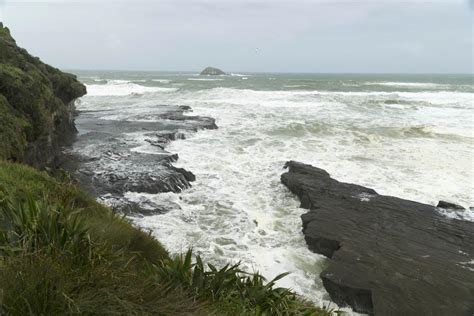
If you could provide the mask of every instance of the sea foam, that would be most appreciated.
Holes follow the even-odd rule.
[[[123,96],[138,91],[145,93],[141,98],[126,97],[122,108],[116,105],[118,98],[97,99],[84,97],[82,107],[89,109],[115,109],[106,119],[139,120],[157,104],[190,105],[195,114],[214,117],[220,129],[203,131],[168,144],[167,151],[180,154],[177,166],[193,171],[197,179],[192,188],[179,193],[145,194],[129,192],[126,197],[131,200],[149,199],[170,209],[169,213],[132,219],[136,224],[149,230],[173,253],[183,252],[190,246],[209,261],[217,263],[241,260],[247,269],[261,271],[268,279],[288,270],[292,273],[278,283],[292,288],[317,303],[322,304],[329,299],[318,276],[326,264],[326,259],[308,250],[301,229],[301,214],[307,212],[299,208],[300,203],[279,181],[286,160],[298,160],[325,169],[336,179],[373,188],[379,193],[436,205],[439,200],[448,200],[464,206],[474,206],[474,163],[472,157],[474,152],[472,110],[473,93],[445,90],[415,91],[407,86],[397,85],[394,91],[378,91],[376,87],[361,91],[360,84],[345,87],[343,91],[331,91],[311,82],[303,87],[283,87],[289,82],[276,75],[265,79],[262,89],[257,82],[250,85],[231,77],[215,78],[237,82],[239,86],[219,87],[223,82],[201,84],[188,79],[189,75],[172,81],[181,85],[179,90],[139,90],[158,88],[138,86],[131,82],[108,84],[97,88],[100,95]],[[135,135],[137,146],[134,150],[152,153],[155,149],[144,141],[143,136]],[[442,214],[460,219],[474,220],[474,211]]]
[[[172,92],[177,90],[176,88],[172,88],[154,87],[144,86],[130,81],[124,80],[112,80],[104,84],[96,85],[92,84],[86,85],[87,89],[87,96],[124,96],[134,94],[140,94],[158,92],[166,93],[167,92]]]

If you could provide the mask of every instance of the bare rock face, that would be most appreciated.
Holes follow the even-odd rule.
[[[205,68],[200,74],[201,75],[213,76],[220,75],[226,75],[226,73],[221,70],[217,68],[209,67]]]
[[[301,206],[310,210],[302,216],[304,235],[309,248],[315,252],[331,257],[331,264],[320,276],[333,301],[342,306],[348,305],[358,312],[379,315],[474,315],[474,223],[445,217],[438,212],[434,206],[377,194],[374,190],[359,185],[337,182],[324,170],[300,163],[291,161],[286,164],[290,171],[282,175],[281,180],[301,201]]]

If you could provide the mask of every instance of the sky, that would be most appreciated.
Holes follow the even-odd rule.
[[[310,0],[164,0],[128,0],[124,1],[102,0],[84,0],[16,1],[0,0],[0,19],[11,31],[18,44],[46,62],[63,69],[143,70],[156,71],[199,71],[208,65],[234,72],[302,72],[331,73],[473,73],[473,27],[474,0],[404,0]]]

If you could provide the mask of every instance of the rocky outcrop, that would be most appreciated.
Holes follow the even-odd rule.
[[[0,23],[0,144],[0,159],[5,159],[24,162],[39,168],[54,165],[60,152],[59,147],[70,139],[75,132],[73,116],[74,110],[73,101],[86,93],[85,86],[78,82],[74,75],[65,73],[42,62],[36,57],[31,56],[26,50],[17,46],[8,29]]]
[[[439,201],[437,207],[440,208],[451,210],[464,210],[465,208],[461,206],[450,202],[444,201]]]
[[[145,114],[147,121],[143,121],[140,116],[134,116],[133,120],[104,120],[99,118],[114,110],[90,111],[79,111],[76,120],[77,127],[80,132],[72,147],[66,160],[61,167],[70,172],[90,194],[123,213],[137,215],[148,215],[162,213],[169,209],[168,205],[162,205],[141,196],[130,198],[125,197],[131,192],[136,193],[154,194],[165,192],[179,192],[190,187],[195,178],[193,173],[182,168],[175,167],[172,163],[178,160],[178,155],[167,151],[166,146],[173,140],[184,139],[187,132],[194,132],[200,129],[217,129],[214,118],[189,115],[185,114],[192,109],[186,106],[164,105],[155,105],[153,115],[149,113]]]
[[[281,180],[301,201],[301,206],[310,210],[302,216],[305,239],[311,250],[331,258],[329,267],[320,274],[323,284],[333,300],[340,305],[349,305],[358,312],[380,315],[474,315],[474,223],[449,218],[441,215],[434,206],[377,194],[373,189],[357,185],[339,182],[331,178],[327,171],[293,161],[286,164],[290,171],[282,175]]]
[[[205,68],[200,74],[201,75],[213,76],[220,75],[225,75],[227,74],[223,71],[217,68],[209,67]]]

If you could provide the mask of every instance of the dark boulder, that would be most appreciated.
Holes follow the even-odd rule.
[[[302,216],[304,236],[311,251],[323,254],[331,258],[329,267],[321,273],[322,282],[334,302],[342,306],[348,305],[358,312],[380,315],[474,315],[474,223],[450,218],[441,215],[434,206],[377,194],[374,190],[362,186],[339,182],[333,178],[324,170],[296,162],[287,162],[288,171],[280,179],[301,201],[302,206],[310,211]]]

